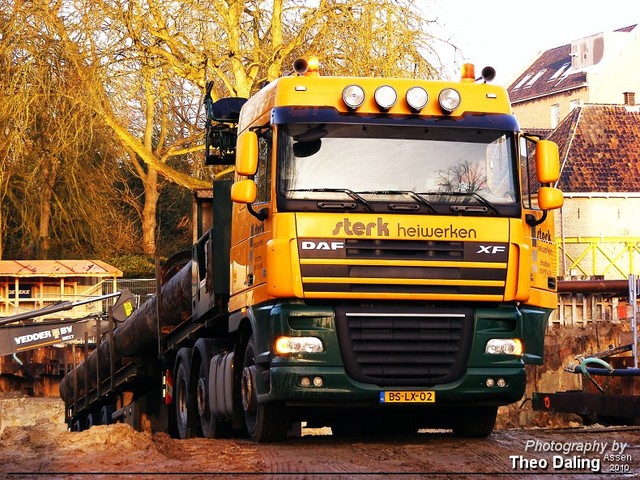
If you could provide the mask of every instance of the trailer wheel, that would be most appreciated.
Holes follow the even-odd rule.
[[[113,423],[112,416],[112,415],[115,411],[115,407],[111,406],[106,406],[106,405],[101,408],[100,415],[100,424],[103,425],[108,425]]]
[[[96,415],[92,413],[91,413],[89,414],[88,414],[86,422],[86,429],[89,429],[95,425],[96,425],[100,424],[96,422]]]
[[[278,402],[263,404],[258,403],[256,387],[256,376],[257,368],[255,362],[255,348],[254,337],[251,336],[245,349],[241,383],[241,395],[247,433],[252,440],[258,442],[269,442],[281,440],[285,438],[290,426],[290,422],[284,405]]]
[[[79,432],[83,431],[82,422],[78,419],[77,419],[72,423],[71,427],[71,431],[75,432]]]
[[[491,434],[494,428],[497,415],[498,407],[471,407],[464,410],[456,411],[452,420],[452,429],[454,434],[459,437],[476,438],[484,438]]]

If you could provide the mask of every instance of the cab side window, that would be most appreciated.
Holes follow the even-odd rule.
[[[272,144],[271,140],[272,136],[270,130],[258,138],[258,168],[254,178],[257,188],[257,192],[256,203],[264,203],[269,202],[271,191],[271,160]]]
[[[540,187],[540,184],[537,178],[535,164],[535,148],[529,148],[530,146],[526,139],[524,137],[520,137],[519,143],[522,187],[522,200],[524,208],[531,209],[537,209],[537,196],[536,194]]]

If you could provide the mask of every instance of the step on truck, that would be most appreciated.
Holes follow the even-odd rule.
[[[464,65],[460,81],[432,81],[416,79],[335,77],[320,75],[317,59],[295,61],[293,73],[268,84],[249,99],[229,98],[214,102],[207,91],[206,165],[235,165],[234,180],[214,180],[212,192],[196,194],[197,239],[191,252],[168,263],[161,290],[101,341],[100,345],[60,383],[69,425],[76,430],[97,422],[126,421],[140,429],[167,430],[177,437],[247,435],[257,442],[282,440],[294,425],[330,426],[334,435],[407,435],[425,427],[449,428],[459,436],[482,437],[492,433],[498,407],[520,400],[525,390],[525,364],[542,364],[546,321],[556,305],[556,257],[552,211],[562,205],[562,193],[553,186],[560,174],[556,144],[522,132],[512,112],[506,89],[490,83],[496,72],[487,66],[477,78],[472,65]]]

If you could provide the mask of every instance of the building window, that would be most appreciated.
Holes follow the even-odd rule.
[[[549,79],[549,81],[555,80],[559,77],[568,69],[571,64],[567,62],[562,65]]]
[[[552,105],[551,106],[551,128],[556,128],[560,122],[560,105],[558,104],[554,104]]]
[[[526,83],[525,88],[528,88],[532,86],[546,71],[546,69],[544,69],[539,71]]]
[[[519,88],[526,82],[530,79],[532,75],[531,74],[527,74],[514,86],[514,90]]]
[[[569,101],[569,110],[570,112],[576,108],[580,107],[581,103],[581,100],[579,99],[574,99]]]

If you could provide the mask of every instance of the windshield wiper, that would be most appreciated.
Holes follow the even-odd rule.
[[[322,193],[331,192],[344,193],[364,206],[366,210],[367,210],[373,213],[374,209],[369,202],[357,193],[349,189],[339,188],[315,188],[311,189],[300,189],[288,190],[294,192],[317,192]],[[331,206],[330,204],[325,206]]]
[[[500,213],[496,207],[488,200],[476,192],[419,192],[420,195],[436,195],[441,196],[464,197],[470,197],[478,201],[483,206],[465,205],[450,205],[450,210],[457,212],[463,211],[466,212],[477,212],[484,213],[491,209],[495,214],[499,215]]]
[[[413,191],[409,190],[378,190],[374,191],[359,192],[366,194],[375,194],[382,195],[386,194],[397,195],[407,195],[417,202],[430,208],[433,213],[438,213],[434,206],[420,195]]]

